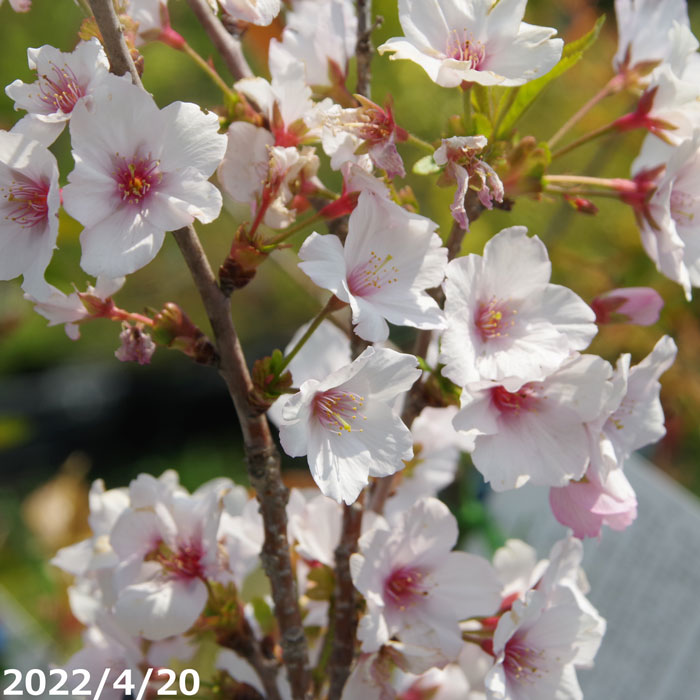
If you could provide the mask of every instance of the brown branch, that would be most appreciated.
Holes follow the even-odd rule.
[[[240,343],[231,318],[229,299],[220,288],[193,227],[189,225],[173,233],[193,277],[213,329],[221,359],[219,369],[231,395],[242,429],[249,479],[256,493],[264,525],[265,537],[261,558],[264,569],[270,581],[275,608],[275,615],[279,624],[283,654],[294,699],[307,697],[309,681],[306,644],[298,601],[296,582],[291,563],[287,535],[286,506],[289,492],[281,480],[280,457],[271,435],[267,419],[250,404],[248,396],[253,386]]]
[[[140,78],[123,36],[122,26],[111,1],[99,0],[88,0],[92,12],[101,34],[105,50],[110,61],[110,72],[121,76],[129,72],[135,85],[142,86]]]
[[[245,359],[231,316],[229,299],[220,288],[194,228],[190,225],[173,232],[200,295],[213,330],[220,359],[219,370],[229,390],[242,429],[249,477],[257,496],[264,525],[265,537],[261,558],[271,585],[276,617],[279,624],[284,661],[286,665],[293,698],[300,700],[307,698],[310,679],[307,667],[307,653],[294,573],[292,569],[286,527],[287,523],[286,510],[288,491],[281,478],[279,453],[272,438],[267,420],[254,409],[248,398],[252,383]],[[114,31],[118,22],[113,10],[112,0],[90,0],[98,27],[104,37]],[[133,66],[133,62],[123,41],[104,43],[113,71],[120,65]]]
[[[357,0],[357,10],[358,20],[356,49],[355,50],[357,62],[357,79],[356,92],[359,94],[368,98],[370,97],[371,78],[371,60],[373,52],[371,41],[371,33],[373,29],[372,14],[372,0]]]
[[[361,531],[363,508],[359,501],[349,506],[344,506],[341,540],[335,551],[334,626],[333,645],[329,668],[330,680],[329,700],[337,700],[341,698],[344,685],[350,673],[350,668],[354,658],[356,633],[358,618],[357,596],[350,572],[350,556],[357,551],[357,544]]]
[[[224,61],[230,73],[236,80],[253,76],[253,73],[244,55],[239,41],[230,34],[225,28],[206,0],[188,0],[189,5]]]

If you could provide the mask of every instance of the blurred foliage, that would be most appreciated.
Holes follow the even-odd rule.
[[[156,474],[173,467],[189,489],[223,473],[244,482],[242,452],[236,441],[235,420],[222,387],[223,407],[211,420],[219,426],[215,435],[191,435],[167,418],[160,423],[157,408],[143,429],[113,436],[114,445],[126,448],[131,456],[110,473],[89,454],[83,457],[64,455],[50,463],[37,465],[37,472],[50,481],[36,489],[34,471],[23,480],[3,454],[17,445],[32,445],[37,427],[18,407],[0,408],[0,582],[55,635],[64,638],[78,632],[67,611],[66,597],[56,606],[55,593],[67,584],[46,562],[60,544],[82,537],[88,481],[104,476],[109,487],[124,485],[141,470]],[[614,362],[622,352],[630,352],[635,363],[645,356],[664,332],[674,336],[680,350],[677,362],[662,380],[668,435],[651,453],[651,459],[687,486],[700,494],[700,367],[695,353],[700,344],[700,301],[686,302],[679,287],[658,274],[643,251],[632,211],[615,201],[600,200],[598,216],[584,216],[555,197],[518,198],[512,213],[501,211],[485,212],[464,240],[463,253],[482,251],[484,243],[501,228],[520,223],[545,240],[553,263],[553,282],[564,283],[586,299],[618,286],[654,286],[667,302],[660,321],[654,327],[614,326],[603,327],[591,350]],[[526,19],[531,23],[557,27],[567,43],[591,30],[602,10],[609,14],[595,50],[546,89],[518,125],[519,133],[544,141],[609,79],[616,40],[612,2],[530,0]],[[47,328],[45,320],[34,313],[15,282],[0,282],[0,383],[58,366],[113,362],[119,328],[103,321],[85,325],[80,342],[71,342],[60,328]],[[233,296],[233,314],[250,362],[286,345],[294,330],[318,310],[325,297],[298,271],[292,251],[278,251],[262,267],[252,284]],[[374,57],[373,98],[379,104],[392,95],[397,123],[428,142],[447,134],[448,119],[462,112],[460,92],[438,87],[413,63]],[[6,2],[0,7],[1,85],[18,78],[31,83],[33,76],[26,66],[26,48],[49,43],[67,52],[74,47],[82,15],[71,0],[35,0],[31,13],[16,15]],[[175,300],[206,333],[209,328],[186,269],[173,240],[168,236],[162,251],[149,266],[132,275],[116,299],[120,306],[135,312]],[[180,99],[212,107],[220,102],[219,90],[184,55],[162,44],[141,47],[145,62],[144,83],[161,106]],[[551,171],[626,178],[644,135],[633,133],[594,142],[557,161]],[[48,271],[48,279],[68,293],[73,283],[82,289],[88,277],[79,269],[79,225],[63,213],[60,223],[59,248]],[[423,214],[437,220],[444,235],[450,229],[453,188],[436,188],[434,176],[408,176]],[[229,205],[218,222],[197,228],[215,267],[224,259],[237,226],[248,216],[245,208]],[[170,0],[172,25],[226,77],[225,69],[183,0]],[[632,109],[635,100],[627,94],[609,98],[580,122],[567,139],[572,139]],[[265,73],[266,46],[271,36],[280,35],[280,25],[249,29],[243,43],[254,69]],[[187,374],[189,359],[160,349],[150,367],[124,369],[136,383],[152,372]],[[477,500],[478,484],[467,483],[457,497],[462,501],[462,526],[467,529],[491,527]],[[375,0],[375,11],[385,19],[373,38],[376,45],[401,34],[395,0]],[[67,129],[54,146],[64,184],[72,166]],[[0,97],[0,128],[10,128],[18,117],[10,99]],[[400,148],[408,170],[424,154],[408,144]],[[155,449],[143,450],[144,437],[160,430],[164,437]],[[329,187],[339,188],[339,178],[325,167],[320,176]],[[691,2],[692,25],[700,35],[700,7]],[[400,328],[392,337],[399,342],[410,341],[411,332]],[[291,241],[296,248],[305,236],[298,233]],[[501,534],[487,531],[487,537],[496,542]],[[306,472],[298,483],[309,484]]]

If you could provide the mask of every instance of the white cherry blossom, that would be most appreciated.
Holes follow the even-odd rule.
[[[20,133],[0,131],[0,280],[8,280],[24,274],[25,284],[41,285],[45,271],[52,257],[58,233],[58,212],[60,204],[58,169],[55,157],[40,143]]]
[[[462,390],[461,409],[453,421],[458,430],[472,431],[476,438],[472,458],[476,467],[496,491],[522,487],[526,483],[563,487],[569,480],[582,478],[589,460],[590,448],[586,423],[599,415],[612,389],[610,381],[612,367],[600,357],[580,354],[541,382],[527,382],[512,392],[499,383],[481,382],[469,385]]]
[[[115,277],[131,273],[150,262],[161,248],[166,232],[191,224],[195,218],[207,224],[219,216],[222,201],[220,192],[208,181],[225,153],[226,137],[217,133],[218,119],[214,113],[205,114],[193,103],[174,102],[160,111],[149,94],[133,85],[120,81],[104,99],[95,99],[90,110],[79,102],[74,109],[70,125],[75,166],[63,191],[65,210],[85,227],[81,235],[82,254],[81,265],[87,273]]]
[[[219,0],[222,9],[234,19],[258,25],[265,26],[269,25],[275,17],[279,14],[281,7],[281,0]]]
[[[455,259],[447,267],[447,278],[445,283],[447,328],[442,336],[441,361],[445,363],[442,373],[459,386],[482,380],[500,381],[510,391],[516,391],[524,382],[541,380],[565,362],[572,352],[584,349],[596,334],[595,312],[572,291],[562,286],[550,284],[551,267],[546,248],[538,237],[528,237],[526,228],[517,226],[502,230],[486,244],[483,257],[473,254]]]
[[[299,392],[289,399],[283,411],[283,423],[280,428],[280,441],[285,452],[291,456],[307,455],[312,476],[325,495],[338,501],[353,503],[371,476],[386,476],[400,470],[413,455],[411,434],[390,405],[398,395],[408,390],[420,375],[415,357],[386,349],[369,347],[353,363],[332,373],[322,381],[310,379],[302,384]]]
[[[365,191],[360,194],[358,204],[349,218],[349,231],[344,245],[336,235],[321,235],[315,232],[308,237],[299,252],[302,262],[298,265],[317,285],[330,291],[351,307],[355,332],[364,339],[373,342],[386,340],[389,332],[387,322],[424,329],[444,328],[443,314],[434,299],[427,294],[427,290],[441,284],[448,254],[435,230],[437,225],[425,217],[408,212],[392,202]]]
[[[37,81],[28,85],[17,79],[5,88],[5,92],[15,103],[15,110],[25,110],[29,113],[19,121],[13,129],[39,140],[46,145],[53,143],[70,119],[77,103],[91,98],[95,91],[114,82],[124,80],[109,73],[109,63],[101,44],[97,39],[80,42],[72,53],[65,53],[49,45],[27,50],[29,68],[37,72]]]
[[[562,39],[553,39],[556,29],[531,25],[521,21],[525,13],[526,0],[501,0],[497,4],[490,0],[399,0],[399,18],[406,37],[392,38],[378,48],[379,53],[392,52],[392,58],[412,60],[423,68],[432,80],[443,87],[456,87],[465,82],[474,82],[484,85],[518,86],[545,74],[559,61],[563,47]]]
[[[30,11],[32,4],[32,0],[9,0],[10,7],[16,12],[20,12],[21,13]],[[0,5],[1,5],[3,0],[0,0]]]
[[[637,177],[660,166],[665,166],[652,193],[637,216],[643,247],[660,272],[681,285],[688,300],[692,297],[692,287],[700,286],[700,244],[698,234],[700,218],[700,193],[696,183],[700,175],[700,129],[696,129],[692,137],[674,148],[651,136],[647,137],[642,152],[632,165],[633,176]]]
[[[368,608],[357,629],[363,652],[375,651],[395,636],[410,644],[420,644],[430,640],[447,658],[456,659],[463,645],[458,622],[472,616],[493,614],[500,602],[500,584],[489,562],[479,557],[465,552],[451,551],[457,540],[458,532],[456,520],[443,503],[433,498],[424,498],[388,523],[377,522],[374,528],[363,535],[359,543],[359,552],[351,557],[351,571],[354,584],[367,600]]]

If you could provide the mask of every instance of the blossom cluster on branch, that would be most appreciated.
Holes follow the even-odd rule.
[[[663,302],[653,288],[612,289],[587,302],[574,290],[551,282],[552,266],[543,233],[514,224],[491,237],[480,254],[460,255],[465,234],[483,212],[496,208],[517,212],[518,198],[563,198],[585,215],[597,212],[591,198],[611,195],[635,211],[644,248],[662,274],[679,283],[688,297],[700,282],[700,91],[698,42],[690,31],[685,0],[616,0],[620,42],[609,83],[544,143],[515,127],[546,84],[576,63],[596,40],[601,24],[566,46],[553,29],[525,23],[526,0],[398,0],[402,36],[388,39],[377,52],[416,63],[437,86],[462,93],[464,113],[448,118],[429,142],[407,131],[390,97],[381,105],[348,86],[353,61],[361,86],[369,80],[372,16],[366,0],[224,0],[187,0],[232,74],[226,79],[172,27],[166,0],[79,0],[87,15],[73,52],[47,46],[27,49],[34,82],[12,81],[5,92],[24,115],[0,139],[0,280],[17,279],[37,312],[77,340],[81,325],[100,319],[118,322],[116,359],[146,364],[161,346],[220,369],[241,424],[252,493],[223,476],[189,494],[172,471],[109,490],[98,479],[90,490],[90,539],[59,551],[52,563],[76,577],[68,593],[74,614],[85,626],[84,645],[65,668],[110,669],[116,680],[127,670],[137,685],[147,667],[204,664],[211,697],[541,700],[582,697],[575,670],[592,666],[606,623],[588,600],[580,539],[630,526],[637,516],[637,500],[623,469],[629,455],[665,435],[659,380],[675,359],[676,344],[665,335],[637,365],[624,353],[614,365],[587,350],[600,327],[613,322],[655,324]],[[489,559],[460,550],[458,521],[439,497],[441,490],[463,476],[464,454],[494,491],[549,486],[552,515],[571,530],[541,562],[528,544],[510,539]],[[230,315],[230,297],[251,283],[268,258],[290,245],[297,249],[299,274],[317,288],[321,309],[289,342],[248,366]],[[121,309],[113,299],[131,275],[153,261],[170,231],[176,238],[212,325],[209,338],[174,301],[143,313]],[[160,109],[149,91],[149,68],[138,48],[152,40],[188,55],[222,92],[221,103],[201,106],[179,100]],[[649,132],[627,179],[554,172],[560,156],[601,135],[636,129]],[[59,209],[82,225],[80,267],[96,280],[70,294],[45,281],[60,233]],[[226,202],[238,202],[250,214],[230,236],[230,250],[215,276],[193,225],[215,221]],[[557,145],[600,100],[624,89],[637,98],[636,110],[557,149]],[[449,234],[422,213],[409,177],[422,177],[454,191]],[[268,45],[269,80],[253,74],[241,49],[248,25],[274,23],[280,32]],[[279,428],[279,443],[288,456],[305,459],[319,491],[286,490],[268,420]],[[67,124],[75,168],[63,175],[50,149]],[[406,326],[416,339],[411,349],[394,344],[393,326]],[[408,167],[406,143],[427,153]],[[321,179],[329,169],[338,173],[339,192]],[[10,2],[14,11],[28,11],[32,2]]]

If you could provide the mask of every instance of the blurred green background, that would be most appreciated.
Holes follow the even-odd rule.
[[[105,321],[86,324],[79,342],[69,341],[61,327],[50,328],[23,298],[18,282],[0,282],[0,583],[52,639],[74,640],[79,629],[66,608],[62,577],[46,563],[58,547],[85,536],[86,488],[94,478],[104,478],[109,487],[125,485],[139,472],[177,468],[185,485],[191,488],[214,476],[227,475],[245,482],[238,430],[227,393],[215,371],[197,366],[180,354],[159,348],[150,366],[125,365],[114,359],[120,327]],[[512,212],[488,211],[473,225],[462,251],[480,253],[486,240],[505,225],[524,224],[546,242],[554,264],[554,282],[566,284],[587,300],[615,286],[654,286],[666,301],[660,322],[653,327],[609,326],[602,329],[591,349],[613,362],[621,352],[631,352],[635,363],[647,354],[661,334],[672,334],[680,349],[678,360],[662,381],[668,436],[648,453],[651,460],[700,495],[700,367],[697,356],[700,345],[699,301],[686,302],[679,287],[658,274],[642,249],[632,211],[613,200],[597,201],[601,212],[596,217],[581,215],[557,199],[518,199]],[[611,77],[611,59],[617,46],[612,2],[530,0],[526,19],[531,23],[556,27],[567,42],[587,33],[601,12],[609,14],[599,42],[575,68],[553,83],[519,125],[519,133],[545,140]],[[319,309],[323,298],[296,269],[293,250],[274,254],[250,285],[233,296],[233,314],[250,362],[286,344],[292,333]],[[430,142],[445,133],[447,118],[462,111],[459,92],[438,87],[413,63],[374,57],[372,98],[380,104],[391,93],[398,124]],[[17,78],[30,82],[34,79],[26,64],[26,48],[49,43],[67,52],[74,48],[82,15],[72,0],[35,0],[31,13],[16,15],[6,2],[0,8],[0,82],[5,86]],[[186,269],[170,236],[155,261],[130,277],[115,301],[131,311],[162,307],[166,301],[177,301],[205,332],[210,332]],[[161,106],[179,99],[211,107],[220,103],[219,91],[186,56],[160,43],[143,46],[145,85]],[[633,133],[593,142],[559,161],[551,171],[626,178],[644,135]],[[73,283],[82,290],[89,278],[79,269],[79,225],[63,215],[58,249],[47,274],[50,281],[69,293]],[[444,235],[450,229],[453,188],[437,189],[434,177],[407,176],[423,214],[437,220]],[[231,206],[215,224],[197,227],[214,266],[223,261],[234,231],[247,212]],[[183,0],[170,0],[172,24],[202,56],[211,57],[213,50]],[[610,98],[587,116],[568,139],[603,124],[635,107],[631,95]],[[243,44],[253,67],[264,74],[267,41],[282,29],[279,24],[249,30]],[[374,36],[375,45],[401,33],[394,1],[375,0],[375,10],[385,20]],[[63,184],[72,167],[67,129],[55,145]],[[8,129],[22,115],[14,112],[10,99],[0,97],[0,128]],[[423,153],[405,145],[401,151],[408,169]],[[325,168],[320,177],[330,187],[339,189],[338,176]],[[700,7],[691,7],[691,21],[696,34],[700,33]],[[392,338],[408,344],[412,332],[401,329]],[[0,655],[2,651],[2,602],[0,598]],[[224,66],[213,56],[217,69],[228,79]],[[305,235],[300,233],[292,241],[297,248]]]

